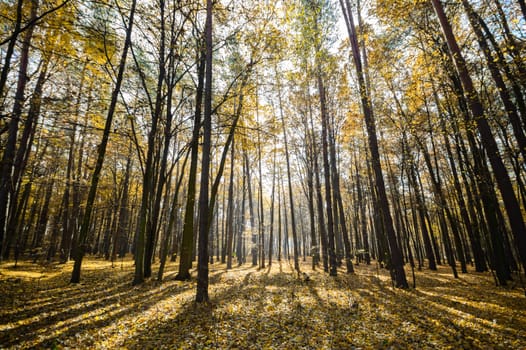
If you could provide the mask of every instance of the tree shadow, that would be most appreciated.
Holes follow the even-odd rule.
[[[112,276],[108,271],[83,271],[83,284],[69,284],[65,282],[69,276],[69,271],[65,271],[61,274],[46,281],[46,285],[52,288],[40,288],[35,291],[31,281],[20,281],[20,289],[32,290],[32,293],[15,295],[10,298],[2,298],[0,302],[0,343],[2,347],[9,347],[24,344],[31,344],[27,347],[40,348],[54,347],[59,339],[74,338],[87,329],[102,328],[116,322],[122,317],[127,316],[139,315],[160,301],[192,288],[191,284],[177,283],[172,283],[161,288],[159,283],[149,279],[143,286],[131,287],[133,273],[129,270],[116,276]],[[16,293],[16,290],[4,291],[4,296],[9,293]],[[91,345],[89,339],[82,345],[87,347]],[[10,305],[5,302],[9,300],[17,302]]]
[[[486,296],[474,295],[472,280],[460,281],[439,273],[418,274],[422,287],[412,290],[392,289],[387,271],[366,268],[353,275],[342,273],[335,277],[330,277],[322,271],[311,271],[309,281],[298,278],[294,270],[276,263],[267,269],[261,270],[248,265],[227,270],[221,264],[210,269],[210,288],[211,304],[198,304],[194,302],[195,282],[166,281],[161,284],[151,279],[141,286],[131,287],[132,269],[124,270],[117,274],[102,270],[86,272],[84,285],[68,285],[64,274],[50,278],[36,290],[31,290],[31,281],[20,281],[21,289],[28,289],[28,295],[0,299],[0,343],[2,347],[30,347],[43,348],[61,345],[72,346],[67,341],[81,337],[82,342],[75,343],[84,348],[96,348],[101,346],[101,339],[88,338],[89,330],[108,329],[114,324],[123,324],[134,328],[131,332],[109,334],[113,346],[133,349],[164,348],[265,348],[274,347],[294,349],[339,348],[361,347],[365,348],[414,347],[438,348],[455,344],[461,347],[479,348],[496,346],[497,336],[525,343],[526,305],[513,299],[512,294],[497,300],[508,304],[501,307],[494,299],[498,295],[489,289]],[[507,310],[510,305],[515,305],[514,322],[510,322]],[[15,293],[12,289],[4,295]],[[10,305],[15,300],[18,304]]]

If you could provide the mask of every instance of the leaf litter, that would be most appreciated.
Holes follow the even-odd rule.
[[[194,303],[196,281],[183,282],[174,280],[178,265],[168,265],[164,281],[160,283],[152,279],[139,286],[132,287],[133,261],[125,260],[116,265],[90,257],[84,264],[81,284],[69,284],[72,264],[42,266],[25,262],[15,268],[8,262],[0,265],[0,348],[13,349],[39,348],[72,349],[315,349],[526,349],[526,298],[520,285],[504,288],[495,287],[490,274],[470,272],[455,280],[444,266],[437,271],[416,271],[417,289],[400,290],[392,287],[388,272],[373,264],[356,266],[356,274],[346,274],[340,270],[338,277],[330,277],[320,269],[312,271],[307,261],[301,267],[308,275],[297,274],[286,259],[263,269],[246,265],[227,270],[224,264],[210,264],[210,304]]]

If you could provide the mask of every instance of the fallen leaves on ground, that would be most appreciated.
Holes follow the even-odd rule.
[[[289,262],[284,260],[264,269],[245,265],[227,271],[224,264],[210,264],[210,304],[198,304],[194,302],[196,282],[174,281],[177,265],[169,265],[163,283],[152,280],[132,288],[133,262],[128,260],[115,264],[91,258],[84,261],[81,284],[69,284],[72,264],[42,266],[25,262],[14,268],[12,262],[0,265],[0,348],[151,349],[457,349],[526,349],[526,298],[519,284],[512,288],[495,288],[491,275],[471,272],[455,280],[444,266],[437,271],[416,271],[417,289],[402,290],[393,288],[388,273],[374,264],[356,266],[356,273],[350,275],[340,271],[338,277],[331,277],[319,270],[312,271],[308,263],[302,264],[302,271],[308,272],[309,280],[293,271]]]

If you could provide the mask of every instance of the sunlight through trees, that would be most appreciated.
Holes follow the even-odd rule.
[[[134,273],[129,282],[138,289],[153,278],[166,283],[166,270],[176,268],[175,280],[191,284],[196,278],[195,301],[213,305],[211,266],[223,266],[225,271],[249,265],[262,269],[291,260],[297,279],[308,277],[311,270],[351,281],[354,275],[373,266],[387,273],[394,288],[419,290],[419,278],[447,267],[455,280],[476,272],[492,277],[496,288],[515,288],[526,278],[526,9],[523,1],[430,1],[318,0],[270,1],[118,0],[88,1],[50,0],[13,0],[0,2],[0,201],[0,264],[72,264],[70,283],[82,282],[83,258],[106,260],[113,266],[129,258],[134,261]]]

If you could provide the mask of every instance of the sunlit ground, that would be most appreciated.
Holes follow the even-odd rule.
[[[387,272],[374,265],[356,265],[356,275],[347,275],[341,270],[338,277],[330,277],[318,270],[313,273],[307,261],[301,268],[309,274],[310,282],[293,272],[288,261],[274,262],[271,268],[261,269],[246,265],[226,271],[224,263],[210,265],[210,305],[195,305],[195,282],[174,281],[177,265],[169,264],[163,284],[151,280],[140,286],[132,287],[133,263],[127,260],[113,264],[102,260],[86,259],[83,265],[82,284],[69,285],[72,264],[43,266],[26,262],[15,268],[11,262],[0,264],[0,348],[84,348],[109,349],[122,348],[143,349],[147,348],[218,349],[379,349],[461,349],[479,348],[526,349],[526,297],[519,281],[514,287],[496,288],[491,275],[470,272],[455,280],[445,266],[436,271],[416,272],[417,289],[401,290],[393,289]],[[411,283],[411,272],[407,271]]]

